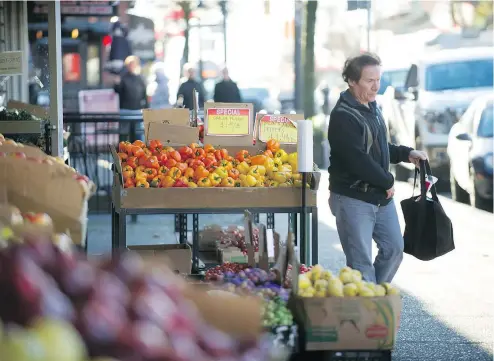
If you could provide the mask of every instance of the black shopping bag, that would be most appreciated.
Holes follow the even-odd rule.
[[[427,198],[426,179],[426,173],[432,175],[428,161],[420,161],[420,171],[416,170],[415,174],[414,191],[418,172],[420,175],[420,184],[421,194],[401,201],[401,205],[403,212],[405,221],[404,242],[404,252],[424,261],[432,260],[445,254],[455,249],[452,223],[439,201],[434,184],[431,188],[431,192],[432,198]]]

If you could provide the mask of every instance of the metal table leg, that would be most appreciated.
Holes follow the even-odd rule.
[[[266,225],[267,229],[275,229],[275,214],[273,213],[268,213],[267,216],[267,220]]]
[[[297,245],[298,243],[298,214],[296,213],[290,213],[288,214],[289,220],[289,230],[293,233],[294,237],[294,245]]]
[[[118,228],[118,214],[115,209],[115,208],[112,202],[111,207],[111,219],[112,225],[111,223],[112,237],[112,241],[111,245],[112,251],[116,250],[118,247],[118,239],[119,237],[118,233],[119,229]]]
[[[127,215],[125,211],[121,210],[120,209],[120,213],[116,213],[118,214],[118,231],[117,246],[119,251],[124,251],[127,246],[126,233],[127,219]]]
[[[311,240],[312,238],[311,247],[311,252],[312,250],[311,259],[311,264],[313,265],[318,264],[318,211],[317,207],[313,207],[311,213],[312,213]]]
[[[198,214],[194,214],[192,215],[193,221],[193,225],[192,230],[193,234],[192,245],[192,270],[193,274],[195,274],[199,273],[199,216]]]
[[[254,213],[253,216],[254,220],[253,218],[254,223],[259,224],[260,215],[258,213]]]
[[[180,214],[179,217],[179,243],[182,244],[186,244],[187,242],[187,214]]]

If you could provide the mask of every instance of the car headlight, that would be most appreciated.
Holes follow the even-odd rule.
[[[455,121],[450,113],[448,112],[424,111],[421,117],[426,121],[427,128],[430,133],[441,134],[448,134],[451,128]]]
[[[494,167],[494,160],[493,153],[488,153],[484,158],[484,165],[486,169],[492,171]]]

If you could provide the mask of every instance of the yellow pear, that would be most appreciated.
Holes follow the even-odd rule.
[[[362,281],[362,276],[361,272],[357,270],[353,270],[352,273],[353,282],[356,283],[354,282]]]
[[[303,290],[308,288],[312,286],[312,282],[311,281],[306,275],[307,274],[300,274],[298,280],[298,287]]]
[[[381,285],[376,285],[374,289],[376,297],[382,297],[386,295],[386,289]]]
[[[343,291],[343,284],[340,279],[336,278],[334,278],[329,281],[328,288],[328,292],[329,296],[336,297],[342,297],[344,296]]]
[[[357,296],[358,290],[357,285],[354,283],[348,283],[343,286],[343,290],[344,296],[349,297],[353,297]]]
[[[359,292],[359,295],[363,297],[375,297],[375,292],[371,289],[367,287],[363,287]]]
[[[321,275],[321,278],[328,281],[333,278],[333,276],[331,272],[332,271],[326,270],[324,270]]]
[[[326,290],[328,286],[328,281],[327,281],[323,279],[320,279],[316,281],[315,280],[314,287],[316,290],[317,291],[322,290]]]

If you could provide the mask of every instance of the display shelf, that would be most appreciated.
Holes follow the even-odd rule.
[[[0,120],[0,133],[5,135],[22,134],[38,134],[40,135],[45,133],[45,121],[32,120],[24,121],[19,120],[13,121]]]

